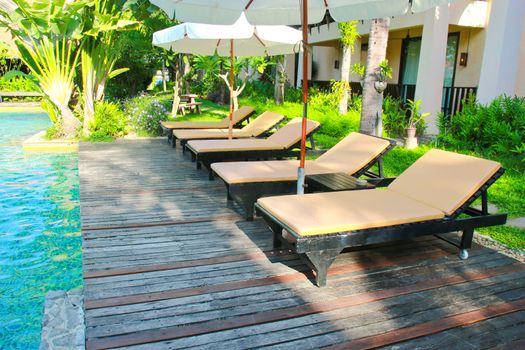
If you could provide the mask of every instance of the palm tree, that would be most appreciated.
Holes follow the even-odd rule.
[[[390,22],[390,17],[377,19],[372,20],[369,39],[368,51],[362,98],[362,107],[360,125],[360,131],[364,133],[379,136],[382,134],[382,109],[383,93],[378,93],[375,89],[374,85],[379,77],[379,66],[381,62],[385,60],[388,37]]]

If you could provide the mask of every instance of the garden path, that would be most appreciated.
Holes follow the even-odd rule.
[[[467,262],[457,259],[457,249],[436,238],[430,237],[347,251],[337,258],[329,273],[328,287],[322,289],[313,285],[311,272],[294,253],[272,249],[271,234],[262,220],[244,221],[235,207],[227,206],[225,189],[220,181],[209,182],[206,171],[197,171],[187,156],[158,140],[126,140],[113,143],[80,144],[81,205],[87,349],[123,348],[146,349],[187,348],[233,349],[250,348],[328,348],[362,349],[366,348],[411,349],[416,347],[473,349],[497,347],[517,348],[525,347],[525,265],[495,251],[479,246],[473,248]]]

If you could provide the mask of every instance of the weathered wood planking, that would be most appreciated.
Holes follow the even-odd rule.
[[[486,248],[475,247],[467,261],[459,261],[455,247],[432,237],[349,250],[339,256],[329,272],[329,286],[320,290],[311,283],[312,273],[298,256],[286,250],[273,250],[270,232],[261,220],[245,222],[235,206],[226,202],[223,184],[218,181],[210,182],[205,171],[196,171],[189,158],[161,141],[127,141],[110,144],[82,144],[80,150],[81,202],[87,348],[171,349],[180,348],[221,349],[270,348],[274,349],[345,348],[375,348],[400,349],[453,347],[462,349],[517,348],[525,344],[525,265]]]

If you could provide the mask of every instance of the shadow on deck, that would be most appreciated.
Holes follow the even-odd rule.
[[[497,347],[518,349],[525,346],[525,265],[489,249],[475,245],[468,261],[459,261],[455,247],[431,237],[347,251],[339,256],[330,269],[328,287],[321,289],[313,285],[311,272],[297,256],[285,250],[273,250],[271,234],[261,219],[246,223],[235,207],[227,206],[224,185],[218,180],[210,182],[205,171],[197,171],[189,158],[160,141],[124,141],[111,144],[82,144],[80,150],[81,203],[87,349],[123,348],[146,349],[199,348],[222,349],[265,348],[305,349],[326,347],[348,349],[387,348],[391,349],[442,348],[480,349]]]

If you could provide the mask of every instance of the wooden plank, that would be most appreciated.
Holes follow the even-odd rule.
[[[227,262],[246,260],[257,260],[271,257],[291,254],[290,250],[279,250],[275,251],[270,251],[259,253],[241,254],[237,255],[203,259],[195,260],[189,260],[171,264],[162,264],[139,267],[128,268],[108,270],[85,272],[84,275],[84,279],[132,274],[157,271],[180,269],[182,268],[208,265],[212,265]]]
[[[325,312],[354,305],[363,304],[399,295],[419,292],[444,286],[474,281],[502,274],[521,271],[525,271],[525,267],[522,263],[488,270],[486,272],[466,273],[461,276],[456,276],[443,279],[436,279],[417,284],[357,295],[353,295],[332,300],[327,300],[298,307],[277,309],[269,312],[263,312],[253,315],[242,316],[231,319],[223,319],[200,323],[192,326],[180,327],[170,327],[116,336],[106,339],[88,339],[86,349],[100,349],[113,348],[135,344],[139,344],[183,337],[229,329],[243,327],[249,325],[265,323],[277,320],[283,320],[315,313]],[[525,308],[525,299],[518,304],[500,308],[508,313],[511,309],[515,311]]]
[[[360,339],[326,348],[332,350],[344,349],[349,350],[363,350],[372,349],[391,344],[441,332],[455,327],[468,325],[495,317],[519,311],[525,310],[525,299],[510,302],[494,304],[477,310],[448,317],[437,320],[419,324],[415,326],[405,328],[383,334],[377,336]]]

